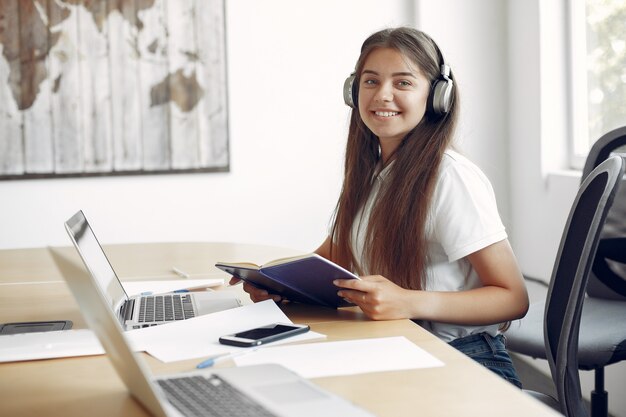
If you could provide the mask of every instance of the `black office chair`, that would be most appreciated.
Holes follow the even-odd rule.
[[[604,366],[626,360],[626,279],[626,186],[622,186],[616,194],[614,203],[609,212],[601,234],[598,248],[586,292],[589,297],[586,302],[589,320],[583,323],[584,327],[596,328],[595,346],[589,346],[589,351],[580,351],[579,355],[584,357],[580,362],[580,369],[595,370],[595,386],[591,395],[592,415],[602,417],[608,415],[608,395],[604,388]],[[621,127],[605,134],[593,145],[586,160],[582,175],[583,181],[595,167],[615,153],[626,157],[626,127]]]
[[[549,286],[546,301],[532,304],[526,317],[520,321],[515,321],[507,332],[508,348],[512,351],[548,360],[552,376],[557,392],[560,409],[568,417],[588,416],[582,396],[578,371],[581,357],[578,349],[595,344],[595,335],[588,331],[586,314],[589,310],[584,296],[597,249],[600,234],[624,173],[625,160],[618,156],[614,156],[603,162],[586,177],[579,189],[566,223]]]
[[[618,192],[613,205],[607,216],[607,220],[602,232],[598,250],[587,290],[587,294],[591,297],[626,301],[626,187],[622,187]],[[593,145],[586,160],[582,175],[583,180],[599,164],[613,154],[617,153],[626,156],[626,127],[621,127],[605,134]]]

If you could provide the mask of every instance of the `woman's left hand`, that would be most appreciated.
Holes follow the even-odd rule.
[[[360,307],[365,314],[370,318],[374,320],[387,320],[411,318],[410,313],[410,291],[401,287],[380,275],[360,276],[361,280],[351,279],[341,279],[333,281],[335,285],[342,288],[338,291],[338,295]]]

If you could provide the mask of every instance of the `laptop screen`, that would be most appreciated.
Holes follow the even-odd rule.
[[[65,227],[82,259],[85,265],[97,282],[102,293],[113,310],[116,311],[122,302],[127,300],[128,298],[112,267],[91,228],[82,211],[79,211],[65,222]]]

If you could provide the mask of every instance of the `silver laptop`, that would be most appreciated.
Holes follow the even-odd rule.
[[[172,293],[152,295],[128,296],[104,252],[82,211],[78,212],[65,222],[65,227],[75,247],[89,272],[105,298],[107,303],[117,317],[120,323],[125,330],[141,328],[191,318],[197,316],[241,306],[241,300],[231,293],[225,292],[200,292]]]
[[[76,264],[54,248],[48,248],[57,267],[65,279],[79,306],[87,323],[99,339],[114,367],[132,395],[154,416],[176,416],[243,417],[284,416],[313,417],[337,415],[348,417],[364,417],[373,415],[343,399],[325,391],[282,366],[274,364],[247,366],[206,370],[155,378],[150,375],[142,359],[133,353],[122,329],[108,305],[108,301],[97,287],[92,277]]]

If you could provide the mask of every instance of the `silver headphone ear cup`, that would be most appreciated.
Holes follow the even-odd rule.
[[[355,98],[357,97],[353,90],[353,86],[356,76],[352,74],[344,81],[343,92],[344,103],[348,106],[352,108],[356,108],[357,104]]]
[[[453,86],[452,80],[447,80],[439,79],[433,87],[431,94],[429,106],[434,114],[437,116],[443,116],[449,112],[451,105]]]

